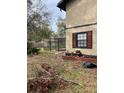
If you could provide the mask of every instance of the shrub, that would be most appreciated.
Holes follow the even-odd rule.
[[[27,53],[28,55],[33,54],[38,54],[39,53],[40,49],[33,47],[33,44],[31,42],[27,42]]]

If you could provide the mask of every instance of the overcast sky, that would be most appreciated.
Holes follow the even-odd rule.
[[[46,6],[47,4],[48,11],[50,11],[52,15],[51,14],[52,18],[52,22],[51,20],[52,28],[52,30],[55,31],[57,30],[56,23],[57,17],[60,16],[63,18],[65,18],[65,12],[63,10],[62,13],[58,7],[57,8],[57,3],[61,0],[45,0]]]

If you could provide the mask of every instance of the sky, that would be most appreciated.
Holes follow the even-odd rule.
[[[61,10],[57,7],[57,3],[61,0],[45,0],[44,4],[45,3],[46,4],[48,11],[50,11],[52,19],[51,20],[52,29],[53,31],[57,31],[57,28],[56,23],[57,19],[59,16],[63,18],[65,18],[66,13],[63,11],[59,11]]]

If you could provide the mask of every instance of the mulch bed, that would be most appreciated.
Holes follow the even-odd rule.
[[[65,60],[72,60],[81,61],[86,62],[84,61],[88,62],[86,61],[90,62],[97,63],[97,56],[93,55],[90,55],[82,54],[80,50],[76,50],[75,52],[70,52],[72,53],[66,52],[64,56],[61,57]]]

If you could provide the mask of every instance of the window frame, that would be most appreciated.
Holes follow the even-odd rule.
[[[77,36],[76,41],[76,47],[79,48],[88,48],[88,32],[78,32],[80,33],[76,33],[76,38]],[[78,46],[78,41],[84,41],[82,40],[78,40],[78,35],[80,34],[86,34],[86,41],[85,39],[86,43],[86,46]]]

